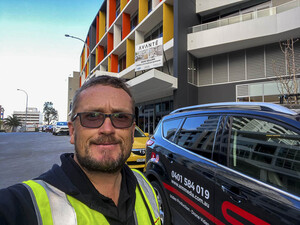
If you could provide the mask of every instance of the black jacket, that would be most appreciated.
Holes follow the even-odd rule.
[[[91,208],[103,214],[111,225],[130,225],[134,224],[134,219],[133,215],[135,199],[135,190],[137,183],[137,181],[133,173],[126,164],[122,170],[122,180],[118,206],[116,206],[112,200],[100,194],[94,187],[85,174],[73,159],[73,154],[63,154],[61,157],[61,167],[55,164],[52,169],[35,179],[43,180],[82,202]],[[24,224],[37,225],[37,220],[32,201],[28,191],[22,184],[17,184],[10,187],[0,190],[0,225],[20,225]]]

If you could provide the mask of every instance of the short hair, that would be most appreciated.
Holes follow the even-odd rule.
[[[135,113],[135,102],[131,92],[124,79],[106,75],[101,75],[103,76],[99,76],[91,78],[87,81],[76,91],[72,101],[71,119],[75,116],[76,112],[76,108],[77,108],[80,96],[81,93],[85,90],[91,87],[98,85],[109,86],[122,89],[130,96],[132,104],[132,112]]]

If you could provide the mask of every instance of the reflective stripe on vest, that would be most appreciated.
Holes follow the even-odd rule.
[[[37,219],[39,225],[56,225],[60,224],[67,225],[73,225],[77,224],[81,225],[92,224],[97,224],[110,225],[103,214],[90,208],[71,196],[67,195],[63,192],[51,185],[41,180],[30,180],[23,183],[27,188],[31,196],[33,204],[35,208]],[[148,217],[151,216],[156,225],[161,225],[160,221],[157,200],[153,189],[145,179],[141,172],[133,171],[138,180],[142,194],[137,187],[136,190],[136,196],[135,209],[134,213],[136,224],[151,224],[151,219]],[[147,206],[150,211],[150,213],[147,212]],[[142,195],[143,195],[146,202],[144,202]]]
[[[140,171],[133,169],[132,170],[138,181],[138,183],[141,187],[141,191],[145,199],[148,206],[151,206],[150,210],[152,218],[154,218],[154,223],[156,224],[160,224],[160,216],[158,203],[154,189],[152,187],[149,182]],[[139,193],[137,189],[136,190],[136,195],[137,197]],[[135,198],[140,200],[138,201],[142,201],[142,199],[141,198]],[[137,204],[134,206],[137,207]],[[140,203],[143,204],[143,202]],[[137,220],[140,221],[140,219]]]

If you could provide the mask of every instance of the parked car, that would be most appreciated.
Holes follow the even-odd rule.
[[[55,124],[53,126],[52,130],[52,134],[55,135],[62,134],[69,135],[69,133],[68,122],[62,121],[64,122],[55,122]]]
[[[146,143],[149,138],[149,134],[148,133],[144,133],[140,128],[136,126],[135,129],[134,137],[134,141],[132,149],[131,154],[127,161],[127,164],[130,168],[139,169],[143,171],[145,167],[145,161],[146,155],[145,157],[146,147]]]
[[[52,125],[46,125],[45,130],[45,132],[49,132],[52,133],[53,127]]]
[[[152,184],[158,196],[163,224],[246,224],[300,224],[300,114],[279,105],[264,103],[237,103],[223,103],[209,104],[183,108],[174,111],[161,120],[153,136],[147,141],[146,158],[146,176]]]

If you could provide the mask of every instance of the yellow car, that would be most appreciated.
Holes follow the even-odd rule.
[[[140,128],[136,126],[135,128],[134,141],[133,146],[130,157],[128,158],[127,163],[128,166],[133,169],[139,169],[143,170],[145,166],[145,153],[146,143],[149,138],[149,134],[148,133],[144,133]]]

